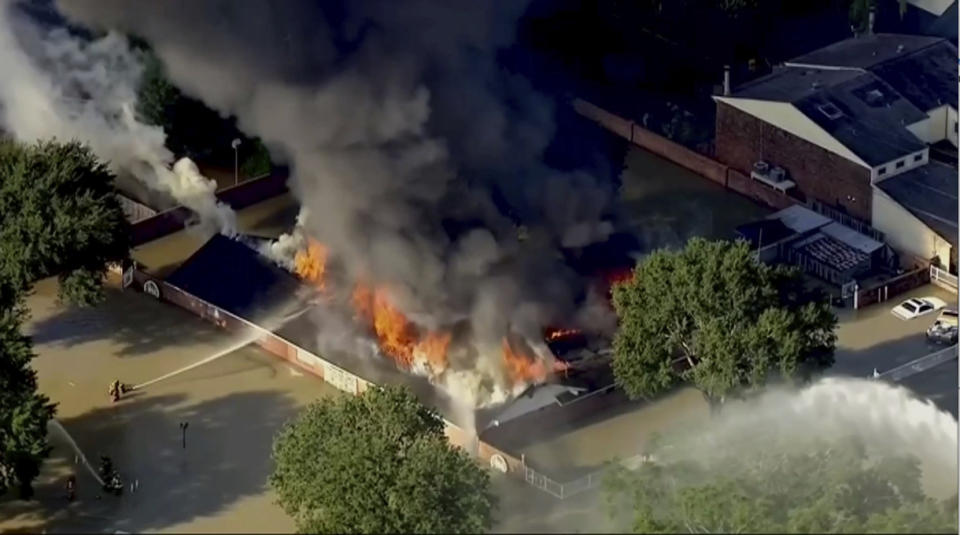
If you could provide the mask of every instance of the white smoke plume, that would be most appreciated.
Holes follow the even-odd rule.
[[[480,402],[498,398],[503,390],[501,340],[508,332],[522,335],[539,353],[549,352],[542,342],[542,327],[603,313],[596,307],[579,310],[585,282],[559,259],[559,247],[582,246],[606,238],[613,228],[603,219],[612,191],[588,172],[554,170],[543,163],[543,155],[555,134],[553,102],[534,91],[526,80],[503,69],[496,55],[514,41],[516,23],[527,5],[515,0],[485,2],[252,0],[240,3],[223,0],[179,0],[148,2],[62,0],[58,9],[81,25],[133,33],[149,42],[174,82],[183,92],[236,119],[241,130],[260,139],[291,167],[292,189],[310,215],[302,220],[304,233],[326,245],[347,283],[362,280],[388,283],[394,304],[422,328],[430,330],[451,324],[466,325],[470,335],[450,354],[450,389],[477,390],[462,396]],[[286,266],[301,239],[295,232],[266,252]],[[342,334],[328,322],[316,321],[322,342]],[[521,240],[516,222],[528,229]]]
[[[201,223],[228,235],[236,235],[235,215],[230,207],[218,201],[215,196],[216,184],[201,175],[193,162],[185,158],[174,163],[174,156],[165,146],[165,134],[161,128],[141,123],[135,116],[136,92],[142,71],[140,57],[131,49],[126,38],[113,32],[94,40],[81,39],[62,28],[47,29],[19,9],[20,5],[9,0],[0,0],[0,69],[4,73],[0,80],[0,124],[5,131],[24,142],[52,139],[79,141],[86,144],[117,174],[130,174],[151,189],[168,195],[200,216]]]

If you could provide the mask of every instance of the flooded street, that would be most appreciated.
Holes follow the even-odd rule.
[[[735,227],[766,216],[772,211],[711,181],[638,147],[631,147],[625,159],[626,168],[622,174],[620,204],[632,231],[638,236],[645,252],[661,247],[680,246],[692,237],[703,237],[711,239],[731,239],[735,237]]]
[[[250,346],[127,394],[117,405],[110,402],[106,386],[115,378],[132,385],[146,382],[237,345],[239,339],[172,305],[160,303],[141,293],[109,289],[105,305],[89,309],[64,309],[55,304],[56,281],[42,280],[28,301],[34,316],[27,329],[35,338],[37,357],[33,363],[38,372],[41,391],[58,404],[57,418],[67,435],[53,427],[50,438],[54,449],[37,482],[37,501],[24,503],[7,499],[0,503],[0,531],[97,532],[120,530],[131,532],[292,532],[293,523],[274,502],[265,480],[271,469],[270,450],[275,431],[309,401],[339,392],[320,380],[302,373],[257,348]],[[105,496],[90,471],[77,460],[69,441],[73,440],[96,470],[100,454],[110,456],[126,484],[139,482],[136,493],[127,488],[121,497]],[[78,476],[77,501],[68,505],[62,493],[68,475]],[[187,421],[186,448],[178,425]]]

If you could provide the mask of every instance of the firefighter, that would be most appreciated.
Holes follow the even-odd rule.
[[[74,501],[76,497],[76,479],[74,475],[70,475],[67,481],[66,486],[66,497],[69,503],[70,502]]]
[[[116,380],[111,383],[108,392],[111,397],[113,402],[119,401],[121,394],[121,385],[119,381],[120,380]]]

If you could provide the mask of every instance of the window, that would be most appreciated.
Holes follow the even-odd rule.
[[[885,175],[887,171],[887,167],[885,166],[880,166],[882,167],[878,168],[878,175],[880,176]]]
[[[911,303],[910,302],[906,302],[901,305],[901,306],[906,310],[911,313],[913,313],[917,312],[917,307]]]
[[[921,161],[923,157],[923,154],[921,153],[919,154],[914,155],[913,160],[915,162]]]
[[[901,160],[895,163],[897,164],[895,165],[896,169],[899,169],[905,166],[905,160]]]

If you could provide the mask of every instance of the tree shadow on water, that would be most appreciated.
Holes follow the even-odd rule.
[[[78,307],[59,305],[56,312],[46,317],[30,322],[27,330],[37,346],[51,345],[69,348],[103,339],[111,339],[121,346],[116,356],[136,356],[148,354],[172,345],[186,345],[213,341],[223,333],[196,316],[171,304],[159,302],[151,297],[136,291],[106,288],[106,302],[94,307]]]
[[[266,481],[271,469],[270,454],[274,433],[298,410],[293,400],[281,391],[260,390],[233,394],[194,403],[182,395],[145,396],[94,410],[62,422],[96,468],[100,455],[110,455],[126,486],[122,497],[104,496],[93,480],[81,481],[78,509],[88,511],[87,516],[103,519],[97,528],[133,532],[151,532],[190,522],[201,517],[213,516],[240,500],[267,492]],[[75,531],[77,515],[50,517],[43,527],[48,531]],[[276,523],[287,522],[281,511],[265,509],[261,514],[276,515]],[[180,422],[187,422],[185,448]],[[136,492],[130,492],[129,483],[138,483]]]

